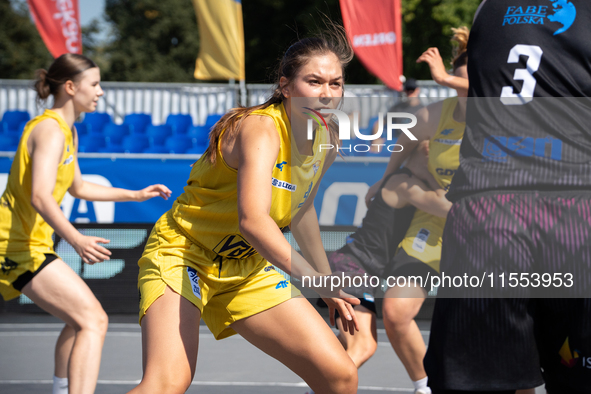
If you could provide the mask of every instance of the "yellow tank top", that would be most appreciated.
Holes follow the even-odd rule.
[[[444,100],[440,120],[436,134],[431,139],[429,143],[429,150],[428,169],[442,188],[447,190],[456,171],[459,166],[459,151],[465,128],[465,122],[454,121],[453,114],[457,105],[457,97]],[[439,272],[439,263],[441,256],[441,249],[442,233],[447,219],[432,215],[417,209],[409,228],[400,246],[404,249],[407,254],[427,264]]]
[[[26,124],[13,161],[8,179],[7,186],[0,200],[0,255],[31,251],[46,253],[53,253],[52,229],[31,205],[32,179],[32,163],[27,146],[29,135],[39,122],[48,119],[56,119],[65,138],[62,156],[58,167],[56,183],[52,195],[59,206],[64,196],[74,180],[75,168],[74,158],[75,152],[72,133],[69,127],[63,118],[53,111],[47,109],[43,114],[34,118]]]
[[[237,171],[226,164],[218,143],[216,164],[212,166],[204,156],[194,165],[183,194],[176,200],[171,211],[176,222],[190,240],[224,257],[240,259],[249,257],[257,253],[240,233],[238,223],[237,198]],[[323,129],[317,130],[313,148],[313,156],[300,155],[293,139],[290,123],[282,103],[271,105],[265,109],[254,111],[253,115],[267,116],[273,119],[280,138],[280,150],[269,181],[272,185],[272,202],[269,214],[280,229],[287,227],[303,205],[313,188],[320,179],[325,161],[326,151],[320,152],[319,145],[328,142],[327,131]]]

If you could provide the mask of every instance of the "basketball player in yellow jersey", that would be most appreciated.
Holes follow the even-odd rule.
[[[6,189],[0,200],[0,292],[6,301],[22,293],[47,312],[63,320],[66,324],[58,339],[55,358],[54,394],[93,393],[96,386],[104,337],[107,329],[108,319],[100,304],[83,280],[56,255],[53,249],[52,235],[54,230],[71,245],[87,264],[99,263],[109,259],[110,252],[99,243],[109,243],[106,239],[81,235],[63,214],[59,206],[66,192],[77,198],[93,201],[142,201],[155,196],[170,197],[170,190],[162,185],[155,185],[139,191],[135,191],[99,186],[82,180],[77,160],[77,136],[73,124],[81,113],[95,111],[98,99],[103,93],[100,84],[100,72],[95,63],[82,55],[66,54],[55,60],[48,71],[39,70],[35,87],[40,101],[53,96],[53,107],[32,120],[25,127],[11,169]]]
[[[191,383],[196,367],[199,338],[199,322],[202,317],[216,338],[221,339],[237,333],[299,375],[315,392],[327,394],[351,394],[357,392],[357,370],[329,327],[305,298],[297,297],[298,291],[275,270],[274,265],[296,277],[331,274],[322,242],[313,201],[319,181],[336,156],[317,149],[322,141],[334,141],[323,128],[316,129],[313,140],[307,140],[306,129],[291,129],[295,117],[304,115],[291,108],[293,98],[308,97],[312,109],[334,108],[335,99],[343,96],[344,66],[351,60],[352,52],[342,28],[334,26],[321,36],[302,39],[291,46],[282,58],[273,95],[265,104],[255,107],[233,109],[218,122],[210,134],[210,145],[204,156],[194,166],[184,193],[156,224],[139,262],[140,318],[142,333],[144,377],[132,393],[184,393]],[[345,317],[344,324],[350,332],[355,329],[356,322],[351,303],[358,303],[357,299],[328,297],[324,300]],[[281,232],[288,225],[302,249],[303,257],[294,251]]]

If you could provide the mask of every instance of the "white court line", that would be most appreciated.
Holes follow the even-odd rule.
[[[20,329],[35,328],[58,329],[62,329],[65,323],[0,323],[0,329]],[[129,323],[109,323],[109,328],[123,328],[140,329],[139,324]]]
[[[205,381],[192,381],[191,386],[224,386],[237,387],[243,386],[266,387],[281,387],[304,388],[309,386],[303,382],[294,383],[284,382],[227,382]],[[414,389],[406,388],[378,387],[374,386],[359,386],[358,390],[379,391],[383,391],[414,392]],[[53,384],[53,380],[0,380],[0,384]],[[98,380],[97,384],[106,385],[135,385],[139,384],[140,380],[131,380],[127,381],[119,380]]]

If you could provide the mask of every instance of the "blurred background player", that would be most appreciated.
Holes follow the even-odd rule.
[[[591,278],[590,202],[591,198],[591,137],[588,126],[591,90],[591,44],[587,38],[590,32],[591,1],[559,0],[536,2],[521,0],[487,0],[481,4],[474,21],[469,46],[469,95],[466,134],[460,149],[460,165],[447,195],[453,203],[444,233],[441,267],[448,275],[477,275],[486,272],[524,277],[531,274],[572,275],[573,285],[562,288],[522,283],[510,288],[497,284],[495,296],[513,298],[479,298],[480,290],[441,289],[435,307],[428,350],[425,360],[430,385],[435,393],[492,392],[513,393],[515,389],[536,386],[542,383],[542,372],[548,393],[591,393],[591,370],[585,366],[585,354],[591,354],[591,301],[589,297]],[[525,23],[512,23],[525,11],[539,15],[534,19],[519,19]]]
[[[353,57],[343,29],[334,25],[324,35],[299,40],[285,52],[280,64],[273,95],[266,103],[254,107],[233,109],[218,122],[210,134],[210,145],[203,157],[194,165],[185,191],[155,225],[139,263],[140,317],[142,332],[144,377],[133,393],[184,393],[191,383],[196,369],[199,338],[199,322],[201,317],[218,340],[237,333],[296,373],[316,392],[340,394],[357,392],[357,370],[328,325],[310,304],[273,266],[277,267],[296,277],[328,275],[330,269],[320,236],[318,221],[313,202],[317,187],[324,173],[334,160],[337,151],[318,150],[320,143],[336,142],[336,129],[316,128],[314,140],[308,140],[305,128],[292,128],[295,119],[300,116],[303,125],[308,116],[299,112],[300,106],[294,99],[305,98],[312,110],[335,108],[343,95],[344,67]],[[356,329],[355,315],[351,303],[358,304],[357,298],[324,297],[331,308],[337,308],[348,331]],[[303,258],[292,248],[281,232],[289,226],[302,251]]]
[[[392,287],[386,293],[383,306],[384,325],[392,346],[403,363],[418,393],[430,393],[422,362],[426,349],[420,330],[414,320],[427,294],[425,290],[427,276],[438,275],[441,249],[441,238],[447,213],[451,206],[445,195],[452,177],[459,163],[459,145],[464,133],[465,101],[456,97],[432,104],[417,112],[418,123],[412,131],[419,141],[400,138],[398,143],[403,144],[404,150],[391,156],[388,169],[382,180],[372,187],[379,186],[378,192],[371,203],[361,228],[351,236],[351,242],[330,257],[335,269],[341,271],[364,272],[381,278],[419,276],[423,278],[422,284],[409,283],[406,287]],[[377,337],[372,289],[346,289],[361,298],[361,305],[355,307],[362,329],[354,337],[342,330],[338,336],[358,367],[373,355],[377,347]],[[466,49],[469,33],[468,28],[454,29],[452,41],[457,43],[452,63],[455,79],[467,79],[467,62]],[[431,47],[420,58],[432,67],[444,67],[438,51]],[[467,92],[460,83],[457,91],[459,97],[466,98]],[[411,152],[412,156],[404,168],[397,169]]]
[[[102,346],[107,329],[108,317],[86,283],[54,252],[52,236],[55,231],[72,246],[86,264],[93,264],[108,260],[111,252],[101,245],[110,241],[99,237],[86,236],[77,231],[64,215],[59,206],[67,190],[73,197],[90,201],[143,201],[158,195],[166,199],[172,194],[164,185],[155,185],[136,191],[100,186],[83,180],[77,161],[78,140],[74,122],[82,112],[93,112],[103,92],[100,86],[100,70],[93,61],[81,55],[67,54],[55,59],[48,71],[39,69],[35,86],[39,102],[52,96],[54,100],[52,108],[28,122],[23,132],[12,165],[6,189],[0,201],[0,292],[6,301],[23,293],[44,310],[67,323],[57,340],[55,356],[54,394],[94,393],[99,370]]]

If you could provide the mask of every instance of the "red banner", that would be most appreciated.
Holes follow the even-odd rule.
[[[402,58],[402,43],[401,10],[400,0],[339,0],[345,29],[352,44],[355,53],[370,72],[379,78],[391,89],[402,90],[402,84],[400,80],[403,65]]]
[[[43,40],[51,54],[56,58],[65,53],[82,53],[82,38],[80,25],[78,0],[27,0],[32,17]]]

